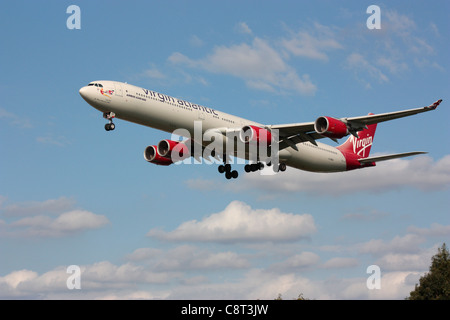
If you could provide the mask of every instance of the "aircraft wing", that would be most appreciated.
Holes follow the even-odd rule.
[[[317,139],[325,138],[325,136],[317,133],[314,128],[315,122],[307,122],[305,123],[298,123],[275,125],[268,126],[269,129],[275,129],[279,130],[279,139],[280,143],[279,148],[280,150],[289,146],[290,146],[296,149],[295,144],[308,141],[314,144]],[[383,122],[413,115],[433,110],[442,102],[442,98],[429,106],[418,108],[386,113],[380,114],[371,114],[364,116],[344,118],[338,119],[348,126],[350,132],[353,134],[366,128],[367,125]]]
[[[340,119],[346,121],[349,123],[359,123],[364,125],[368,125],[382,122],[396,119],[413,115],[433,110],[435,110],[442,101],[441,99],[426,107],[425,107],[406,110],[386,113],[374,115],[362,116],[358,117],[346,118]]]

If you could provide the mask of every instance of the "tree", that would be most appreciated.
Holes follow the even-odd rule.
[[[432,257],[432,261],[429,272],[420,278],[419,283],[415,285],[415,290],[411,291],[409,300],[450,300],[450,256],[449,251],[445,243],[443,243],[442,247],[438,249],[438,253]]]

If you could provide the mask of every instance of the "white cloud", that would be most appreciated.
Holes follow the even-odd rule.
[[[278,255],[283,254],[283,260],[275,259],[273,255],[265,268],[253,268],[254,262],[261,259],[267,260],[266,248],[261,246],[257,253],[241,255],[231,251],[212,251],[188,245],[183,245],[167,250],[162,250],[151,248],[139,248],[127,257],[136,261],[117,265],[107,261],[103,261],[81,266],[81,290],[67,290],[66,283],[69,275],[63,265],[41,274],[31,270],[17,270],[0,277],[0,297],[9,298],[76,299],[150,299],[154,298],[167,299],[220,299],[274,299],[281,293],[284,300],[294,299],[300,294],[307,298],[316,299],[402,299],[408,295],[421,275],[428,269],[432,255],[436,253],[438,245],[422,250],[417,248],[418,242],[409,235],[395,237],[389,241],[376,241],[346,246],[347,251],[353,255],[358,251],[358,247],[366,247],[366,254],[375,254],[379,256],[375,263],[381,267],[381,290],[369,290],[366,285],[368,275],[365,268],[354,268],[363,263],[361,258],[339,256],[330,258],[322,265],[320,255],[311,251],[292,251],[286,255],[286,249],[294,247],[277,243]],[[353,277],[337,277],[336,273],[350,268],[353,272]],[[313,270],[326,269],[328,275],[318,278]],[[213,276],[216,271],[220,271],[221,277]],[[409,245],[412,250],[406,249]],[[361,257],[362,251],[357,254]]]
[[[397,61],[399,60],[392,57],[381,57],[377,59],[376,64],[382,67],[383,67],[387,68],[390,73],[393,74],[399,74],[409,69],[407,64],[403,61]]]
[[[75,203],[73,199],[64,197],[38,202],[36,201],[13,204],[0,208],[0,212],[8,219],[0,221],[0,237],[60,237],[69,235],[91,229],[97,229],[109,223],[109,220],[104,215],[98,215],[88,211],[72,208]]]
[[[443,225],[436,223],[432,223],[430,228],[420,228],[413,226],[409,227],[408,230],[409,232],[423,236],[433,236],[437,237],[444,236],[450,236],[450,225]]]
[[[164,254],[159,257],[156,264],[154,264],[154,269],[158,271],[175,271],[198,270],[211,270],[226,269],[228,270],[246,268],[250,266],[249,262],[244,258],[234,252],[229,251],[223,252],[212,252],[191,246],[184,245],[173,249]]]
[[[20,203],[8,205],[3,208],[0,207],[0,212],[5,216],[23,216],[43,214],[56,214],[69,209],[73,208],[75,201],[74,199],[65,197],[61,197],[57,199],[52,199],[40,202],[34,201]],[[4,202],[6,202],[6,198],[4,198]]]
[[[343,42],[346,48],[349,48],[346,59],[343,63],[343,66],[354,73],[355,77],[368,88],[372,87],[373,83],[386,84],[392,81],[393,77],[401,78],[409,76],[414,72],[414,67],[425,68],[433,68],[441,71],[446,70],[435,61],[437,54],[436,50],[431,43],[440,37],[431,23],[431,27],[417,25],[415,19],[406,15],[393,10],[383,9],[382,14],[381,30],[368,30],[365,28],[357,28],[351,31],[351,36],[346,38],[351,40],[351,43]],[[430,28],[435,31],[429,32]]]
[[[249,266],[247,259],[231,251],[219,252],[212,252],[200,248],[187,245],[183,245],[166,251],[152,248],[141,248],[136,250],[131,254],[126,257],[133,262],[141,262],[157,271],[175,271],[198,270],[236,269],[244,268]]]
[[[273,272],[279,272],[288,273],[293,271],[297,271],[303,270],[314,267],[320,261],[320,257],[316,253],[310,252],[303,252],[299,254],[294,254],[284,261],[277,263],[273,264],[269,269]]]
[[[194,35],[193,35],[189,38],[189,42],[192,47],[202,47],[204,45],[204,41],[199,38],[198,36]]]
[[[0,231],[0,236],[7,237],[60,237],[69,235],[91,229],[97,229],[109,223],[109,221],[104,215],[97,215],[88,211],[80,210],[73,210],[61,214],[55,218],[52,218],[48,216],[40,215],[30,217],[26,217],[12,222],[8,224],[3,225]]]
[[[20,128],[28,129],[33,127],[32,123],[31,125],[31,120],[15,114],[10,112],[4,108],[0,107],[0,120],[3,119],[8,120],[9,123],[14,126]]]
[[[132,264],[134,263],[127,263],[120,265],[116,265],[108,261],[104,261],[85,266],[81,269],[82,283],[84,283],[86,288],[105,288],[115,287],[124,288],[135,287],[135,283],[153,283],[157,284],[166,283],[171,280],[172,277],[177,275],[174,273],[164,272],[156,272],[143,266]]]
[[[151,259],[155,257],[157,257],[162,253],[162,249],[150,248],[140,248],[138,249],[137,249],[132,253],[127,256],[127,259],[133,261],[141,261]]]
[[[427,42],[426,38],[415,35],[418,34],[417,30],[417,26],[414,20],[406,15],[402,14],[392,10],[385,10],[384,15],[386,19],[385,20],[384,26],[389,34],[393,34],[406,46],[406,50],[410,53],[423,56],[431,55],[435,53],[435,49]],[[434,30],[435,36],[440,36],[435,32],[437,29]]]
[[[126,297],[134,299],[147,298],[163,298],[168,294],[154,294],[137,289],[137,284],[157,284],[168,283],[178,276],[177,274],[166,272],[154,272],[147,268],[128,263],[120,265],[115,265],[107,261],[103,261],[89,265],[80,266],[80,278],[81,290],[69,290],[67,287],[67,281],[71,274],[67,272],[67,267],[61,266],[40,275],[34,271],[26,270],[14,271],[0,278],[0,298],[25,298],[62,299],[67,298],[71,299],[75,298],[92,299],[110,299]]]
[[[388,241],[377,239],[371,240],[365,243],[358,245],[359,251],[361,253],[369,253],[375,255],[381,255],[393,253],[413,253],[419,251],[419,245],[425,241],[424,237],[413,234],[407,234],[404,236],[395,236],[392,240]]]
[[[381,299],[385,300],[394,299],[404,299],[410,295],[410,292],[414,290],[414,286],[418,281],[421,275],[419,272],[405,271],[397,271],[395,272],[382,273],[380,284],[382,285],[380,289],[369,290],[368,291],[366,287],[366,295],[362,298],[369,299]]]
[[[191,59],[179,52],[173,53],[168,59],[171,63],[184,65],[191,68],[199,68],[213,73],[228,74],[242,79],[246,82],[247,86],[257,89],[269,91],[286,91],[295,92],[303,94],[314,94],[316,90],[316,86],[312,83],[307,75],[299,76],[295,70],[287,64],[279,53],[265,40],[258,38],[254,38],[252,44],[243,43],[238,45],[226,46],[216,46],[211,54],[202,59],[196,60]]]
[[[341,49],[344,47],[336,40],[336,36],[331,28],[315,23],[314,26],[314,30],[309,32],[302,30],[296,33],[293,33],[289,39],[283,39],[282,42],[283,47],[290,53],[298,57],[303,57],[316,60],[328,61],[329,59],[326,51],[334,49]]]
[[[325,262],[322,266],[322,268],[328,269],[343,268],[347,268],[356,266],[359,264],[358,259],[354,258],[340,257],[334,257],[336,258],[332,258]]]
[[[347,58],[346,65],[350,70],[354,71],[359,78],[366,78],[360,74],[365,74],[370,76],[370,77],[375,79],[381,83],[390,81],[389,79],[381,70],[374,66],[374,64],[369,62],[362,54],[358,53],[351,53]]]
[[[387,32],[392,32],[398,34],[402,36],[406,36],[410,34],[412,30],[416,30],[416,25],[413,19],[404,14],[400,14],[396,11],[390,10],[384,10],[382,15],[386,18],[383,22],[383,28],[387,30]]]
[[[341,195],[358,192],[385,192],[402,188],[413,188],[424,191],[446,190],[450,185],[450,154],[435,162],[429,156],[422,156],[409,159],[397,159],[378,163],[375,167],[339,173],[313,173],[290,168],[285,172],[270,176],[265,176],[257,174],[246,174],[240,184],[235,186],[235,191],[246,190],[263,190],[273,195],[302,192],[317,194]]]
[[[164,74],[155,67],[152,67],[152,68],[145,70],[142,75],[143,76],[147,78],[156,79],[165,79],[166,77]]]
[[[140,73],[134,75],[130,77],[130,79],[135,81],[143,79],[147,79],[158,80],[162,81],[167,79],[167,77],[155,64],[151,63],[148,68],[147,68]]]
[[[241,22],[236,25],[236,29],[239,33],[251,35],[253,33],[251,29],[249,27],[245,22]]]
[[[376,263],[385,270],[395,271],[410,270],[427,270],[430,264],[428,252],[423,252],[419,253],[389,253],[378,259]]]
[[[354,221],[362,221],[360,222],[367,221],[376,221],[381,219],[389,215],[389,213],[385,212],[383,212],[373,209],[367,212],[363,209],[360,209],[355,212],[348,213],[343,216],[341,220]]]
[[[105,225],[109,223],[109,220],[105,216],[101,215],[97,215],[88,211],[80,210],[76,210],[64,213],[59,216],[51,223],[50,228],[58,232],[64,233],[68,233],[77,232],[81,230],[90,229],[95,229]]]
[[[40,136],[36,138],[37,143],[52,145],[60,147],[64,147],[70,144],[70,140],[66,138],[67,137],[60,135],[48,134],[45,136]]]
[[[2,282],[6,284],[10,287],[13,288],[17,288],[21,283],[33,280],[37,278],[38,274],[35,272],[28,270],[18,270],[20,271],[16,271],[12,272],[4,277],[0,277],[0,283]]]
[[[222,212],[213,214],[205,218],[201,221],[194,220],[182,223],[179,227],[172,231],[168,232],[155,229],[150,230],[147,235],[161,240],[176,241],[198,241],[223,242],[227,243],[238,242],[272,241],[276,242],[301,240],[308,237],[316,231],[313,217],[308,214],[301,215],[289,213],[283,213],[277,208],[268,210],[258,209],[253,209],[245,203],[237,201],[233,201]]]

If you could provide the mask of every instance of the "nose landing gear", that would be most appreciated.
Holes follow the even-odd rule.
[[[108,120],[109,120],[109,123],[105,124],[105,130],[107,131],[111,131],[115,129],[115,123],[114,125],[113,120],[115,117],[115,113],[113,112],[105,112],[104,114],[103,112],[103,117]]]

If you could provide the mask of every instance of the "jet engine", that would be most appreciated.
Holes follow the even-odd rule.
[[[264,128],[261,128],[256,126],[248,125],[249,126],[245,126],[240,130],[239,137],[241,142],[245,143],[256,142],[259,144],[265,144],[268,146],[271,144],[272,140],[272,135],[270,131]]]
[[[162,156],[168,158],[176,159],[175,162],[179,160],[182,160],[190,156],[189,148],[188,147],[185,143],[177,141],[169,140],[161,140],[158,144],[157,149],[158,153]],[[171,155],[174,154],[174,157]]]
[[[316,132],[324,136],[334,139],[339,139],[349,134],[348,126],[343,122],[341,120],[326,116],[322,116],[315,121],[314,128]]]
[[[161,156],[158,152],[157,147],[155,146],[147,146],[144,152],[144,156],[145,160],[149,162],[154,164],[167,166],[173,163],[173,162],[169,156],[169,158]]]

